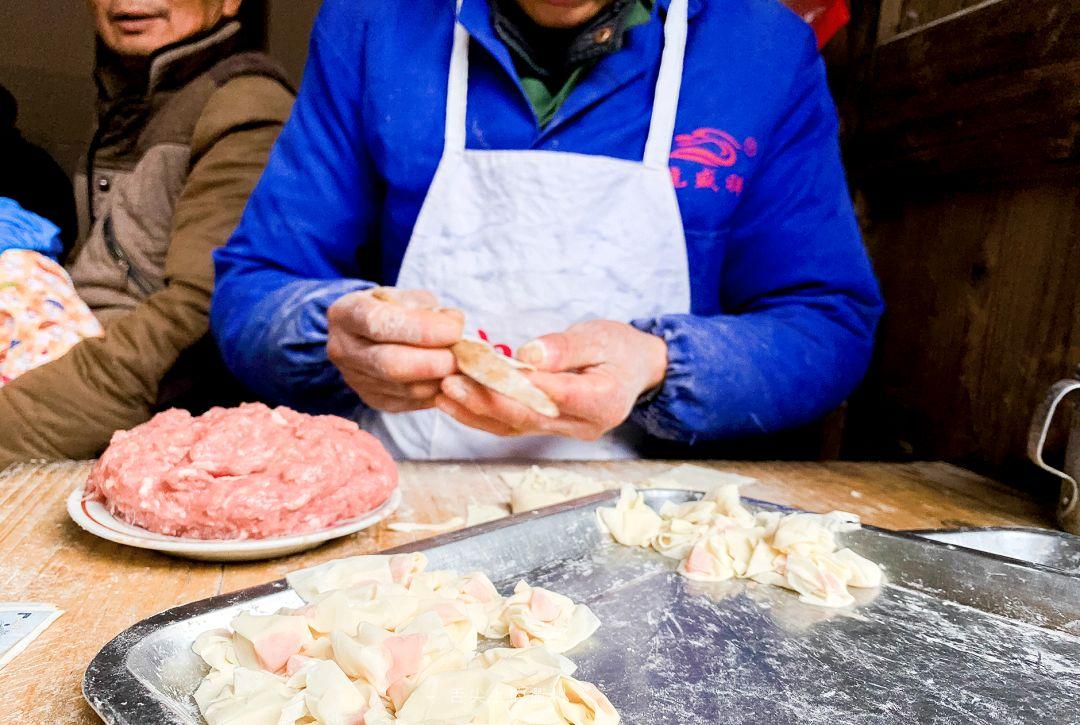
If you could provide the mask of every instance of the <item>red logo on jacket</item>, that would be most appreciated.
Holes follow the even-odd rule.
[[[735,165],[741,154],[751,159],[758,153],[757,140],[750,136],[741,142],[727,132],[710,128],[701,128],[687,134],[680,134],[675,137],[675,146],[670,155],[670,159],[691,163],[696,167],[693,183],[695,189],[704,189],[716,192],[723,190],[738,195],[743,191],[744,179],[740,174],[728,173],[721,182],[722,171]],[[676,189],[687,188],[691,183],[683,177],[683,166],[672,164],[670,168],[673,183]]]

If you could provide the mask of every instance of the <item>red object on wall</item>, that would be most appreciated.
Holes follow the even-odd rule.
[[[819,48],[823,47],[850,19],[850,14],[847,0],[784,0],[785,4],[811,25],[816,35]]]

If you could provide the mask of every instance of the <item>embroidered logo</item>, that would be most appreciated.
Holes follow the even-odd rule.
[[[735,165],[741,154],[749,159],[755,157],[758,151],[757,140],[749,136],[741,142],[727,132],[710,128],[699,128],[690,133],[675,135],[675,146],[669,158],[695,165],[693,184],[695,189],[702,189],[718,192],[723,190],[736,195],[741,194],[744,184],[744,177],[735,173],[724,174],[723,170]],[[673,164],[669,167],[675,189],[687,188],[692,183],[683,177],[684,167]]]
[[[477,336],[482,340],[489,343],[497,350],[507,357],[513,357],[513,350],[507,345],[499,343],[491,343],[485,330],[481,329],[477,329]]]

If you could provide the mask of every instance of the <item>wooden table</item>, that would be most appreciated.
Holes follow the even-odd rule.
[[[55,604],[66,613],[0,673],[6,723],[95,723],[96,717],[80,695],[84,669],[99,649],[123,629],[156,612],[196,600],[280,578],[290,570],[332,558],[378,551],[431,535],[393,533],[382,525],[301,555],[260,563],[223,565],[192,562],[110,543],[85,533],[67,518],[64,502],[69,492],[84,481],[90,464],[74,462],[12,468],[0,478],[0,601],[34,601]],[[822,512],[839,508],[859,514],[864,522],[892,529],[955,527],[971,525],[1053,526],[1050,512],[1009,488],[961,469],[942,463],[889,464],[853,463],[706,463],[760,479],[742,491],[747,496]],[[495,474],[515,466],[488,464],[411,463],[400,466],[404,500],[395,520],[442,521],[464,513],[467,503],[508,503],[510,493]],[[637,480],[669,468],[670,462],[626,462],[559,465],[607,479]]]

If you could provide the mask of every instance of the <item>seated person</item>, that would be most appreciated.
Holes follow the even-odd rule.
[[[308,65],[296,107],[234,237],[215,254],[218,274],[212,312],[213,328],[228,364],[264,397],[305,410],[354,414],[400,458],[608,458],[637,456],[648,439],[696,443],[772,432],[812,422],[840,403],[865,373],[882,304],[853,214],[838,150],[837,120],[813,32],[780,3],[697,0],[460,0],[455,14],[444,0],[326,0],[315,26]],[[449,349],[464,333],[483,337],[538,369],[528,375],[560,409],[553,419],[461,375]]]
[[[84,339],[57,360],[24,373],[0,389],[0,466],[28,459],[87,458],[99,453],[115,431],[144,422],[157,407],[169,404],[211,375],[203,358],[193,358],[206,334],[213,274],[211,253],[233,230],[292,104],[292,93],[278,66],[261,54],[242,52],[235,18],[241,0],[165,0],[128,9],[108,0],[89,0],[98,32],[95,76],[99,90],[99,125],[75,184],[80,216],[80,235],[67,267],[76,289],[104,328],[104,336]],[[183,380],[175,373],[184,364]]]
[[[67,174],[47,152],[23,138],[17,127],[18,107],[16,98],[0,84],[0,160],[0,198],[8,198],[19,204],[22,208],[47,220],[58,227],[63,256],[70,250],[77,232],[76,212],[72,186]]]

